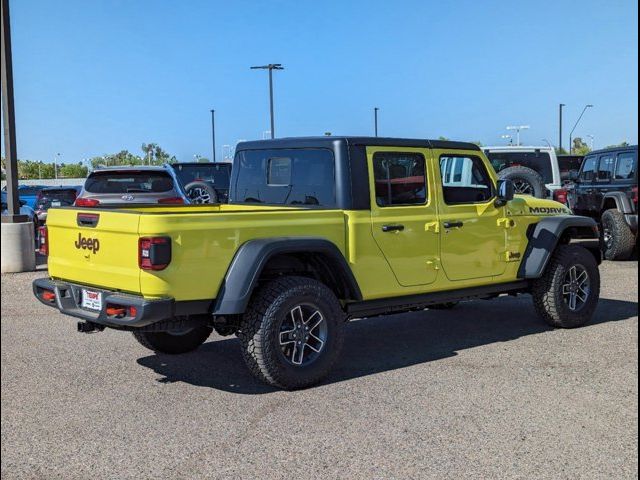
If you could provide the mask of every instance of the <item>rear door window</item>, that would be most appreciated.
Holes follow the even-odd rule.
[[[280,149],[244,150],[237,153],[235,163],[239,166],[233,196],[229,203],[256,203],[272,205],[299,205],[332,208],[336,205],[335,179],[335,165],[333,152],[327,149],[311,148],[309,149]]]
[[[613,175],[615,164],[615,158],[613,154],[608,154],[600,156],[598,167],[597,176],[598,181],[612,181]]]
[[[173,181],[168,173],[160,171],[113,171],[99,171],[91,174],[88,178],[84,187],[87,192],[105,194],[146,193],[161,193],[173,190]]]
[[[618,154],[617,163],[615,173],[615,180],[632,180],[635,178],[637,161],[636,160],[636,154],[633,152],[625,152]]]
[[[597,164],[598,158],[594,156],[590,156],[585,158],[580,176],[580,180],[586,183],[591,182],[595,179],[595,175]]]
[[[376,152],[373,156],[373,165],[375,181],[376,201],[377,205],[382,207],[404,205],[424,205],[427,201],[427,188],[425,170],[425,159],[422,154],[409,152]]]
[[[527,152],[506,152],[486,150],[485,152],[496,172],[498,172],[510,167],[521,166],[526,167],[535,171],[543,177],[544,183],[553,183],[553,174],[550,155],[546,152],[538,150]]]

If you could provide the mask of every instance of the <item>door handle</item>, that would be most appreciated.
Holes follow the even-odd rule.
[[[404,225],[383,225],[382,227],[382,231],[384,232],[401,231],[405,229]]]
[[[448,221],[443,223],[443,227],[446,229],[456,228],[460,228],[463,227],[463,222],[461,221]]]

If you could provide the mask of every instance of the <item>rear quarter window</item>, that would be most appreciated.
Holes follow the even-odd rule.
[[[95,172],[88,177],[84,187],[87,192],[104,194],[145,193],[161,193],[173,190],[173,180],[166,172],[158,171],[146,172],[142,171],[124,172],[112,172],[104,171],[102,172]]]
[[[238,169],[234,190],[230,203],[255,203],[272,205],[313,206],[328,208],[334,208],[336,203],[335,180],[335,162],[332,150],[311,148],[309,149],[283,149],[243,150],[236,154],[235,164]]]
[[[635,178],[637,170],[637,157],[636,153],[632,152],[626,152],[618,154],[617,163],[615,173],[615,180],[632,180]]]

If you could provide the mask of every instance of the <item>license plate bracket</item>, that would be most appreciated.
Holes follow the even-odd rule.
[[[98,291],[91,290],[82,288],[81,293],[81,307],[87,309],[95,311],[102,311],[102,293]]]

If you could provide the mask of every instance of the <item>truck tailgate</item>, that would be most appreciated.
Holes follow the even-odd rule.
[[[139,214],[131,211],[111,211],[107,210],[91,211],[84,209],[50,209],[47,222],[49,249],[48,266],[51,277],[123,292],[140,293],[140,270],[138,264],[138,238]]]

